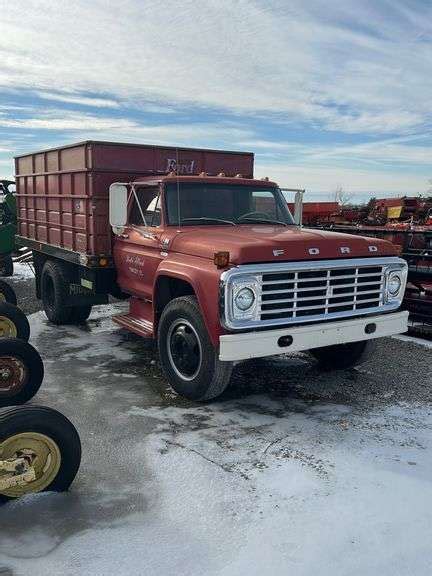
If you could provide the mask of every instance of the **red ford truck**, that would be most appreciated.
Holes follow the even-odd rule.
[[[323,367],[338,369],[355,365],[364,353],[369,340],[407,331],[407,313],[399,310],[405,289],[407,266],[390,243],[378,239],[305,229],[295,223],[279,186],[269,179],[253,179],[253,154],[245,153],[89,141],[15,158],[19,229],[18,242],[33,250],[37,294],[50,321],[57,324],[86,321],[93,305],[107,303],[110,295],[129,299],[129,312],[113,318],[115,323],[142,336],[157,339],[162,366],[175,391],[196,401],[216,398],[228,386],[234,362],[292,351],[309,351]]]

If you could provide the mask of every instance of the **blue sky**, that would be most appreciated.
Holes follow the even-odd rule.
[[[96,139],[255,151],[257,176],[267,175],[287,187],[306,187],[308,199],[331,199],[336,188],[342,186],[358,202],[372,195],[379,196],[426,193],[432,186],[432,1],[307,0],[263,1],[226,0],[164,1],[128,0],[106,1],[0,0],[0,177],[13,175],[13,154],[86,139]]]

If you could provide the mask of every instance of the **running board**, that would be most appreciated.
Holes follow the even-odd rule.
[[[128,314],[118,315],[112,318],[114,322],[122,327],[135,333],[141,336],[146,338],[153,337],[153,324],[149,321],[141,318],[137,318],[132,316]]]

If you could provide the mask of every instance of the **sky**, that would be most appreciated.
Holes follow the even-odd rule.
[[[306,188],[305,200],[331,200],[339,186],[357,203],[371,197],[426,194],[432,184],[432,0],[185,0],[179,1],[107,0],[0,0],[0,178],[13,176],[13,155],[88,139],[243,150],[255,152],[256,176],[268,176],[284,187]]]

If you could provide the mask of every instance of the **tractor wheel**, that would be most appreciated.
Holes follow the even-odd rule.
[[[34,477],[11,487],[1,487],[11,474],[0,470],[0,502],[20,497],[27,494],[45,491],[54,491],[59,492],[67,490],[73,481],[78,471],[81,460],[81,444],[77,431],[71,422],[62,414],[52,409],[39,406],[27,406],[18,408],[10,408],[0,412],[0,460],[11,460],[24,457]],[[19,471],[13,475],[20,475]]]
[[[7,282],[3,281],[0,280],[0,303],[2,302],[6,302],[13,305],[17,306],[17,298],[14,290]]]
[[[26,316],[19,308],[6,302],[2,302],[0,305],[0,338],[10,337],[28,341],[30,334],[30,326]]]
[[[13,338],[4,338],[0,340],[0,407],[22,404],[28,401],[38,392],[44,377],[44,368],[42,360],[39,354],[35,348],[27,342]]]
[[[0,276],[7,277],[9,277],[13,275],[14,270],[14,266],[12,256],[9,255],[1,259],[0,264]]]

